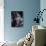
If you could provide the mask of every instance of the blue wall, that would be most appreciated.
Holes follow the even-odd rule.
[[[32,25],[32,21],[34,21],[32,19],[36,16],[35,12],[39,9],[40,9],[40,0],[5,0],[4,3],[5,1],[4,6],[5,4],[4,13],[4,21],[5,19],[4,24],[4,29],[5,27],[4,31],[5,30],[4,34],[5,32],[4,36],[5,35],[4,39],[5,37],[5,40],[10,41],[17,41],[21,38],[25,36],[31,29]],[[24,13],[24,26],[20,28],[15,28],[17,27],[13,28],[11,26],[11,11],[23,11]]]
[[[41,10],[46,9],[46,0],[41,0],[40,3],[40,10],[43,11]],[[45,10],[42,16],[43,17],[43,21],[44,22],[40,21],[40,25],[45,26],[46,28],[46,12]],[[45,34],[45,38],[46,40],[46,36]],[[46,45],[46,41],[45,39],[45,43]]]

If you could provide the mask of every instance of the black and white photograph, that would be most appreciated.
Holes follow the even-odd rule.
[[[11,11],[11,26],[14,27],[23,27],[24,20],[23,15],[23,11]]]

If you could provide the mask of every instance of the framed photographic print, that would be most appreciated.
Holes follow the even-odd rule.
[[[11,11],[11,27],[23,27],[24,21],[23,15],[23,11]]]

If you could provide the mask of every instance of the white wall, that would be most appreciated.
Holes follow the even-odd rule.
[[[4,7],[3,9],[4,4],[4,2],[3,4],[4,0],[0,0],[0,42],[3,42],[4,40]]]

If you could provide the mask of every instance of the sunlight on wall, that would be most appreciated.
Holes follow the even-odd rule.
[[[4,18],[3,8],[0,8],[0,41],[4,41],[4,19],[3,16]]]
[[[1,0],[0,1],[0,42],[3,42],[4,40],[4,7],[3,9],[4,3],[3,2],[5,1]]]

